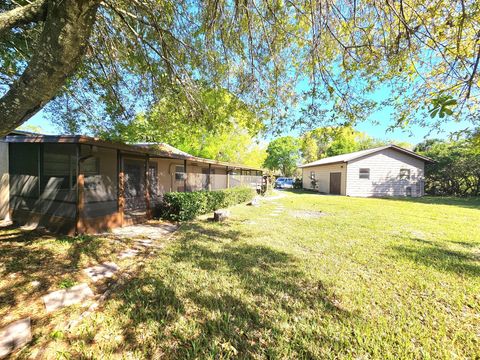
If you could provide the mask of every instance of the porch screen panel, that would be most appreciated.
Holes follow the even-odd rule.
[[[37,208],[37,212],[53,215],[59,217],[69,218],[74,219],[76,214],[77,180],[77,170],[76,165],[77,161],[77,147],[73,144],[43,144],[43,150],[41,158],[40,176],[41,192],[40,197],[41,201]]]
[[[225,189],[227,186],[227,176],[225,170],[226,169],[216,168],[212,168],[211,171],[210,179],[211,179],[212,190],[218,190]]]
[[[18,210],[28,211],[39,214],[51,215],[56,217],[74,219],[76,212],[76,145],[68,144],[11,144],[10,151],[11,207],[13,211]]]
[[[241,183],[242,177],[239,170],[233,170],[235,171],[231,171],[229,176],[230,178],[230,188],[238,187],[242,185],[242,181]]]
[[[141,216],[146,214],[145,182],[145,160],[140,158],[139,159],[133,158],[124,158],[125,193],[125,216]]]
[[[40,146],[37,144],[17,144],[13,143],[9,144],[10,200],[10,207],[13,211],[18,210],[33,211],[36,203],[39,197],[39,155]]]
[[[85,218],[93,218],[105,216],[117,213],[118,176],[117,151],[114,149],[110,149],[87,145],[81,145],[81,154],[80,169],[84,176],[84,208],[83,213]]]

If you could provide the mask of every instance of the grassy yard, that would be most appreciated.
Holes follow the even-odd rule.
[[[102,236],[82,236],[78,237],[56,236],[45,232],[25,229],[11,226],[0,228],[0,329],[14,321],[27,317],[31,317],[33,328],[33,346],[26,349],[29,354],[33,348],[35,354],[45,343],[62,334],[54,329],[61,329],[73,318],[80,315],[83,310],[80,306],[72,306],[51,314],[47,314],[41,297],[49,292],[67,288],[83,282],[88,282],[88,277],[82,272],[83,268],[107,261],[114,261],[127,267],[132,260],[126,259],[120,263],[117,258],[119,252],[131,246],[132,241],[128,239],[118,239],[109,234]],[[89,286],[97,293],[102,293],[108,285],[108,281],[100,281]]]
[[[232,209],[232,219],[219,225],[202,219],[184,225],[175,237],[156,258],[149,260],[143,272],[113,295],[101,309],[68,334],[52,337],[45,356],[51,357],[107,359],[112,358],[370,358],[392,359],[405,358],[459,359],[480,357],[480,200],[444,199],[423,198],[419,200],[367,199],[328,196],[294,192],[274,201],[264,201],[260,207],[238,206]],[[270,215],[279,205],[284,207],[279,216]],[[18,355],[25,358],[30,354],[28,349]]]

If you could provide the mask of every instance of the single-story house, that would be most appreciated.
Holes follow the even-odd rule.
[[[51,230],[70,234],[93,233],[144,221],[152,217],[152,212],[164,193],[175,191],[216,190],[244,185],[258,187],[262,182],[262,169],[196,157],[165,144],[122,144],[85,136],[58,136],[42,135],[15,131],[0,140],[0,219],[10,219],[18,223],[45,227]]]
[[[389,145],[326,158],[302,165],[302,176],[303,188],[317,191],[321,193],[363,197],[408,196],[419,197],[424,195],[424,166],[426,162],[433,162],[429,158],[395,145]]]

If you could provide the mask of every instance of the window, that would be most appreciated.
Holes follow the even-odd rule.
[[[185,180],[185,169],[183,165],[176,165],[175,168],[175,180],[177,181],[181,181]]]
[[[400,169],[400,179],[410,179],[410,169]]]
[[[359,178],[362,179],[369,179],[370,177],[370,169],[368,168],[360,168],[359,171]]]

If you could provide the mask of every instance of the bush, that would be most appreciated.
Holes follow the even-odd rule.
[[[158,212],[162,218],[177,221],[193,220],[198,215],[209,213],[216,210],[252,200],[255,195],[255,191],[250,188],[240,187],[242,188],[236,188],[214,191],[177,192],[166,193],[159,207]]]
[[[301,178],[296,178],[293,186],[294,189],[302,189],[303,187],[303,182]]]

